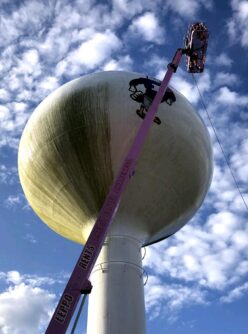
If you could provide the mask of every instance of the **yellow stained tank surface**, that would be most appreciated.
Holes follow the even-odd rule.
[[[142,120],[135,111],[148,101],[151,88],[154,92],[157,88],[156,84],[148,87],[143,84],[141,79],[136,81],[137,92],[130,97],[129,84],[131,80],[145,78],[142,74],[123,72],[103,72],[88,75],[72,81],[61,87],[45,99],[32,114],[24,130],[20,143],[18,160],[20,180],[27,199],[33,209],[42,220],[52,229],[63,236],[79,243],[85,243],[114,178],[133,141]],[[190,104],[180,93],[171,88],[177,100],[171,105],[162,101],[157,115],[162,124],[153,123],[138,161],[136,171],[125,192],[113,224],[111,233],[134,236],[144,244],[153,243],[174,233],[186,223],[200,206],[208,189],[212,174],[212,152],[208,132],[202,121]]]

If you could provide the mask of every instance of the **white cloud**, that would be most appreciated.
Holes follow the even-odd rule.
[[[112,31],[106,29],[111,20],[107,19],[107,5],[96,5],[92,11],[93,1],[86,1],[72,5],[63,2],[49,2],[41,3],[35,0],[18,5],[12,12],[4,13],[1,23],[1,31],[5,31],[4,36],[0,43],[4,48],[1,54],[4,65],[0,69],[2,76],[0,92],[0,99],[6,103],[1,110],[1,126],[2,136],[0,140],[0,146],[8,145],[16,148],[16,138],[20,133],[28,117],[28,108],[38,102],[59,85],[59,79],[64,73],[71,77],[84,72],[87,68],[91,68],[107,61],[113,51],[117,49],[116,44],[121,45],[120,41]],[[17,103],[26,103],[26,113],[17,109]],[[8,103],[13,95],[16,101],[16,105]],[[70,62],[63,60],[68,54],[72,57]],[[89,56],[88,51],[92,53],[93,59]],[[59,63],[57,72],[54,67]],[[105,31],[105,35],[101,32],[95,30]]]
[[[157,78],[162,79],[164,75],[165,71],[164,70],[167,63],[168,65],[169,60],[167,58],[163,57],[159,57],[158,55],[154,54],[153,53],[152,57],[145,62],[145,68],[149,68],[152,72],[152,75],[156,76]]]
[[[123,70],[127,71],[131,70],[131,69],[133,62],[130,56],[128,55],[121,57],[116,60],[114,59],[109,60],[108,62],[104,64],[103,69],[104,71],[108,71]]]
[[[239,1],[238,8],[239,12],[239,16],[242,21],[244,21],[248,19],[248,2],[246,1]],[[235,1],[233,2],[238,2],[236,1]]]
[[[218,72],[215,78],[214,83],[215,86],[221,86],[226,85],[231,86],[238,85],[240,81],[237,75],[236,75],[232,73],[222,72]]]
[[[184,17],[192,18],[192,17],[196,16],[197,12],[203,7],[210,10],[211,9],[213,4],[211,0],[210,1],[198,0],[167,0],[166,5],[170,10],[175,12]]]
[[[9,85],[9,90],[11,91],[22,90],[24,87],[29,89],[33,89],[35,80],[41,75],[42,71],[38,51],[34,49],[29,50],[24,52],[21,58],[16,59],[10,71],[10,75],[6,81]],[[16,91],[15,96],[16,98]]]
[[[23,54],[23,61],[27,66],[27,70],[30,72],[32,72],[39,62],[39,54],[37,50],[35,49],[31,49],[27,51]]]
[[[13,208],[21,204],[22,202],[22,196],[18,195],[9,195],[7,199],[4,201],[4,205],[8,208]]]
[[[12,184],[16,182],[17,178],[17,168],[12,166],[7,166],[3,164],[1,164],[0,167],[0,184]]]
[[[235,246],[238,250],[247,249],[248,247],[248,231],[238,230],[232,235],[232,241],[235,245]],[[248,268],[247,269],[248,271]]]
[[[220,55],[216,57],[215,61],[217,65],[223,66],[230,67],[232,66],[233,60],[225,53],[221,53]]]
[[[183,78],[179,76],[174,76],[172,80],[171,81],[172,86],[174,87],[181,93],[190,101],[196,103],[199,99],[198,93],[196,89],[194,88],[193,84]]]
[[[8,272],[0,272],[1,287],[4,283],[6,287],[0,293],[0,334],[26,334],[43,333],[52,315],[52,312],[55,306],[56,295],[48,290],[52,286],[63,283],[64,284],[67,275],[58,275],[58,277],[46,277],[35,275],[23,275],[18,272],[13,270]]]
[[[236,36],[237,38],[236,34],[237,36],[236,26],[234,18],[233,18],[229,20],[227,24],[228,34],[230,39],[234,42],[236,39],[237,41]]]
[[[236,229],[240,227],[240,225],[237,219],[233,213],[229,212],[222,211],[214,214],[211,214],[208,219],[208,227],[212,237],[215,238],[219,238],[223,241],[226,242],[230,240],[230,238]]]
[[[177,316],[177,314],[181,309],[193,304],[193,305],[206,304],[205,295],[207,294],[196,286],[191,286],[191,287],[180,284],[167,284],[163,281],[157,277],[150,275],[147,284],[145,287],[145,297],[146,311],[150,319],[154,319],[160,315],[169,315],[172,320]]]
[[[67,61],[63,59],[64,60],[62,60],[56,65],[55,69],[55,73],[56,77],[60,77],[64,74],[66,74],[67,70],[68,65],[69,66]]]
[[[2,46],[6,46],[13,41],[18,37],[18,28],[13,25],[12,24],[12,20],[2,16],[1,19],[0,23],[0,27],[1,31],[5,31],[5,32],[2,36],[0,44]]]
[[[244,284],[235,288],[231,291],[229,293],[227,296],[223,296],[221,299],[221,302],[224,303],[231,303],[236,300],[241,298],[242,296],[248,292],[248,283],[244,283]]]
[[[194,299],[197,301],[197,296],[199,296],[199,303],[208,302],[206,289],[226,293],[233,284],[237,284],[244,276],[248,271],[247,267],[248,259],[248,233],[245,219],[235,213],[228,211],[223,211],[210,215],[204,225],[198,220],[204,218],[198,213],[194,220],[194,222],[186,226],[169,239],[156,245],[147,248],[147,255],[143,263],[148,270],[153,270],[156,274],[155,278],[150,282],[151,296],[148,290],[147,308],[152,307],[156,316],[161,315],[161,307],[162,303],[160,299],[169,297],[160,297],[163,291],[164,280],[175,281],[164,289],[169,290],[175,284],[182,288],[181,299],[177,300],[180,308],[185,303],[194,304]],[[191,290],[197,294],[193,299],[187,297]],[[174,306],[167,299],[167,307]],[[211,204],[216,200],[212,197]],[[151,289],[154,284],[155,290]],[[220,193],[224,190],[220,188]],[[172,294],[174,299],[177,297]],[[224,187],[228,188],[228,184]]]
[[[2,130],[3,134],[6,132],[15,132],[15,134],[22,129],[27,120],[29,116],[29,115],[26,111],[27,107],[27,104],[23,102],[11,102],[13,103],[8,103],[4,106],[0,106],[0,121],[1,119],[0,127],[1,131]]]
[[[5,106],[4,105],[0,105],[0,118],[1,122],[9,118],[10,117],[10,113],[8,108]]]
[[[219,211],[226,211],[231,210],[237,215],[242,215],[245,209],[246,209],[243,202],[238,190],[236,187],[233,179],[229,169],[226,165],[220,166],[224,163],[222,154],[220,152],[218,157],[216,157],[218,164],[216,163],[214,167],[214,171],[213,178],[211,186],[207,200],[213,209]],[[240,169],[238,167],[235,171],[231,163],[232,170],[236,178],[239,183],[239,177],[238,173]],[[243,193],[243,196],[246,200],[245,187],[243,190],[240,184],[240,188]],[[233,137],[231,135],[231,141],[233,141]]]
[[[10,97],[10,96],[9,92],[5,89],[1,88],[0,91],[0,100],[7,101],[9,101]]]
[[[81,64],[90,69],[99,64],[104,60],[114,51],[121,47],[121,43],[117,36],[110,31],[106,31],[105,33],[95,33],[92,38],[81,45],[78,50],[75,51],[72,56],[72,60],[79,58]]]
[[[17,284],[21,283],[22,279],[20,273],[17,271],[10,271],[6,273],[6,277],[5,278],[8,284],[9,283]]]
[[[17,112],[15,113],[19,112],[22,113],[26,111],[27,107],[27,104],[23,102],[13,102],[9,104],[8,103],[9,108],[13,111],[11,112]]]
[[[173,77],[171,81],[171,85],[174,87],[181,93],[192,103],[196,103],[199,101],[200,97],[197,89],[193,81],[189,82],[186,78],[185,80],[185,73],[178,73],[177,75]],[[209,90],[210,90],[211,86],[210,76],[207,70],[197,80],[197,84],[201,93],[202,94],[203,94]]]
[[[99,66],[111,56],[115,51],[119,50],[122,44],[118,37],[114,33],[108,30],[103,33],[98,32],[93,34],[90,39],[84,42],[75,50],[69,53],[68,57],[63,60],[58,64],[56,68],[57,74],[67,73],[71,75],[81,74],[83,71],[92,69],[95,67]]]
[[[40,82],[39,87],[44,95],[49,93],[56,89],[59,85],[58,79],[55,77],[50,76],[45,78]]]
[[[233,10],[233,14],[231,18],[228,22],[227,24],[229,36],[232,41],[232,42],[237,43],[235,42],[240,42],[241,46],[246,47],[248,47],[248,32],[247,28],[248,22],[248,2],[246,1],[236,0],[232,0],[231,5]]]
[[[248,170],[247,171],[248,152],[248,140],[246,137],[245,139],[241,141],[238,151],[237,148],[231,158],[231,163],[235,170],[238,175],[239,179],[240,179],[247,184]]]
[[[221,87],[218,92],[217,95],[216,101],[222,104],[227,105],[246,106],[248,106],[248,97],[246,96],[241,95],[234,91],[231,91],[228,87],[224,86],[225,87]]]
[[[29,233],[25,235],[24,238],[24,239],[33,244],[36,244],[37,242],[37,241],[33,235]],[[26,206],[22,209],[27,210],[26,207]],[[27,206],[28,208],[30,207],[28,206]]]
[[[134,19],[129,29],[130,29],[131,33],[135,35],[141,36],[145,41],[151,42],[159,44],[163,44],[164,42],[165,36],[165,32],[163,28],[161,28],[158,19],[155,15],[154,13],[148,12]]]
[[[0,66],[1,78],[0,98],[3,106],[0,111],[1,122],[0,127],[1,132],[0,147],[7,146],[17,149],[19,137],[31,110],[47,95],[58,86],[65,76],[70,79],[93,70],[101,69],[108,70],[129,70],[132,66],[132,58],[127,54],[123,57],[123,43],[114,30],[126,23],[135,16],[145,12],[150,13],[156,10],[161,0],[152,2],[147,0],[119,0],[113,1],[112,7],[108,4],[97,4],[93,1],[89,0],[81,2],[76,0],[72,5],[66,1],[56,2],[41,2],[34,0],[17,5],[12,11],[3,13],[0,25],[4,33],[0,42],[2,49],[1,55],[4,66]],[[158,17],[151,13],[151,20],[146,22],[158,24]],[[21,103],[25,103],[25,110],[18,109]],[[154,36],[154,27],[150,26],[152,32]],[[160,27],[155,25],[159,34]],[[15,98],[15,103],[9,103]],[[145,36],[150,37],[147,31]]]
[[[4,272],[0,272],[0,279],[7,284],[18,284],[23,283],[27,285],[29,285],[33,287],[50,286],[55,284],[59,284],[64,283],[64,279],[68,276],[64,275],[60,275],[57,277],[42,276],[26,274],[21,274],[17,271],[13,270],[13,271]]]
[[[42,288],[37,287],[33,287],[24,283],[19,283],[15,282],[16,285],[10,287],[0,294],[0,302],[1,306],[0,311],[0,330],[2,334],[34,334],[42,331],[50,318],[52,309],[54,308],[55,295]]]
[[[21,4],[17,10],[13,11],[8,15],[2,15],[0,23],[0,29],[3,33],[1,37],[0,45],[5,46],[10,44],[16,41],[18,37],[26,38],[27,31],[29,31],[31,35],[35,35],[39,33],[43,26],[46,17],[51,13],[52,9],[49,3],[50,2],[42,3],[39,1],[28,1]]]
[[[113,0],[112,3],[113,4],[111,16],[112,21],[117,25],[123,22],[123,20],[131,20],[136,16],[147,11],[154,12],[159,12],[161,7],[165,5],[163,0],[156,0],[152,1],[148,0]]]
[[[29,206],[24,195],[22,194],[18,194],[16,195],[8,195],[8,196],[3,202],[3,206],[7,208],[7,209],[14,210],[18,208],[20,208],[24,210],[28,210]],[[17,175],[17,171],[13,176],[13,172],[11,168],[10,171],[6,170],[4,175],[2,184],[3,183],[10,185],[10,184],[17,183],[18,176]],[[0,165],[0,184],[1,182],[1,167]],[[13,168],[13,170],[18,170],[15,168]]]
[[[45,58],[47,62],[52,64],[60,60],[65,57],[70,47],[70,44],[73,42],[74,38],[73,36],[74,32],[70,30],[63,28],[64,21],[61,18],[61,22],[58,22],[58,19],[61,15],[61,12],[57,18],[57,23],[53,25],[46,35],[43,43],[37,43],[37,47],[41,55]],[[65,22],[71,22],[71,18],[68,14],[68,17],[64,18]],[[65,13],[67,13],[66,8],[65,9]]]
[[[7,135],[0,137],[0,148],[8,146],[6,147],[8,147],[12,149],[17,150],[19,146],[19,138],[15,138],[12,136],[5,136]]]
[[[147,1],[141,2],[143,1],[137,0],[138,1],[132,0],[113,0],[113,4],[114,12],[119,13],[118,17],[121,14],[129,17],[139,13],[143,10],[146,5]]]

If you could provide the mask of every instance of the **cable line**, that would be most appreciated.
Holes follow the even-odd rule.
[[[74,334],[76,328],[78,323],[79,318],[83,308],[87,295],[88,294],[84,294],[79,308],[78,311],[77,315],[74,322],[72,329],[70,334]]]
[[[207,115],[209,121],[213,130],[217,141],[224,157],[224,159],[228,167],[233,179],[237,189],[241,197],[247,211],[248,211],[248,206],[246,202],[239,186],[237,180],[231,167],[228,161],[227,157],[225,153],[222,145],[216,130],[211,119],[210,115],[208,111],[202,95],[198,86],[197,82],[193,73],[192,72],[192,76],[196,87],[201,101],[201,103]]]

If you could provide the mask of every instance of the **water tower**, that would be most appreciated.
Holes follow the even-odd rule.
[[[40,218],[54,231],[67,238],[82,244],[86,242],[103,202],[142,121],[140,110],[141,101],[148,89],[144,82],[152,80],[141,74],[125,72],[103,72],[88,75],[72,81],[59,88],[42,102],[36,109],[27,123],[20,142],[18,163],[20,179],[26,196],[31,206]],[[201,119],[184,96],[171,87],[168,96],[174,98],[162,101],[157,115],[159,122],[154,122],[138,161],[135,173],[122,197],[121,203],[90,278],[93,287],[89,300],[87,333],[92,334],[145,333],[145,319],[141,251],[141,247],[163,240],[178,231],[193,215],[200,206],[207,192],[212,174],[212,153],[209,135]],[[135,91],[130,90],[130,83],[135,83]],[[157,84],[153,84],[154,91]]]

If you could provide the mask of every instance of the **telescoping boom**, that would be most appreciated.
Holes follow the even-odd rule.
[[[171,78],[177,69],[183,54],[186,54],[188,64],[197,64],[197,72],[195,67],[188,66],[189,73],[201,72],[203,71],[206,54],[206,50],[208,34],[205,34],[205,41],[204,48],[199,52],[193,49],[193,45],[196,45],[197,34],[191,32],[195,30],[192,24],[193,28],[188,32],[187,43],[184,49],[178,48],[171,63],[168,64],[166,73],[155,97],[152,102],[138,131],[132,145],[108,194],[101,209],[98,217],[74,269],[57,306],[45,334],[65,334],[78,302],[81,294],[89,294],[92,288],[89,277],[94,266],[118,207],[123,193],[128,183],[129,179],[133,176],[137,160],[142,148],[149,130],[153,123],[156,113],[165,93]],[[205,24],[204,29],[207,31]]]

